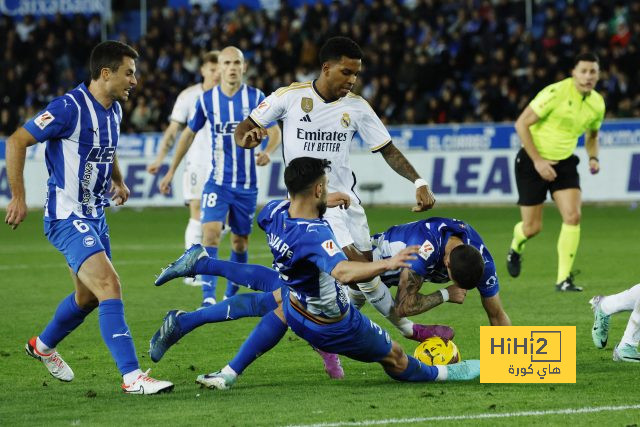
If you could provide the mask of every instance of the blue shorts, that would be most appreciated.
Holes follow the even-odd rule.
[[[369,363],[379,361],[390,353],[392,345],[390,336],[388,332],[369,319],[352,305],[344,318],[336,323],[320,324],[304,316],[290,301],[283,293],[283,309],[286,321],[293,332],[317,348],[326,352],[343,355],[352,359]]]
[[[92,255],[101,251],[105,251],[108,258],[111,259],[111,252],[109,236],[109,230],[104,216],[96,219],[86,219],[71,215],[68,219],[50,220],[45,217],[44,226],[45,234],[54,247],[60,251],[64,256],[72,270],[77,274],[84,261]]]
[[[232,232],[237,235],[246,236],[250,234],[252,229],[257,203],[257,190],[248,190],[232,189],[224,186],[220,186],[209,180],[205,185],[203,191],[201,205],[201,223],[216,222],[228,222]]]

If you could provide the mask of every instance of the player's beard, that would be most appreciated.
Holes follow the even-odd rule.
[[[319,217],[322,218],[327,209],[327,201],[325,200],[323,201],[319,201],[317,206],[318,212]]]

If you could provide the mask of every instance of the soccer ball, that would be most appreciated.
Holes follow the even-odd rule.
[[[414,352],[414,357],[428,365],[445,365],[457,363],[463,359],[455,343],[450,340],[445,340],[439,337],[432,337],[427,339],[418,345]]]

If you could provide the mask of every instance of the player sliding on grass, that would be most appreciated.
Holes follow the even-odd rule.
[[[469,225],[461,221],[444,218],[431,218],[393,227],[372,237],[374,248],[373,256],[375,260],[392,257],[406,247],[415,244],[421,247],[417,259],[408,261],[410,267],[381,274],[382,281],[388,286],[398,286],[395,306],[400,316],[411,316],[425,312],[446,301],[462,304],[468,290],[477,287],[491,325],[509,326],[511,322],[503,308],[499,296],[499,286],[494,261],[478,233]],[[266,294],[255,293],[241,294],[219,306],[202,311],[187,313],[172,311],[166,316],[167,331],[175,321],[181,332],[172,334],[179,339],[199,325],[255,316],[262,316],[281,303],[280,284],[277,271],[265,267],[197,258],[202,251],[202,247],[195,247],[188,251],[170,268],[163,272],[156,283],[161,284],[173,278],[204,273],[222,276],[230,280]],[[247,343],[226,367],[239,375],[256,358],[245,355],[253,347]],[[344,374],[338,360],[332,354],[324,354],[325,368],[332,378],[342,378]],[[451,280],[455,283],[445,288],[427,295],[419,293],[423,282],[444,283]],[[156,341],[152,357],[156,362],[173,343],[167,345],[167,337]],[[447,339],[453,338],[453,330],[447,326],[432,326],[433,334]],[[356,302],[351,300],[355,307],[360,308]]]
[[[270,349],[283,337],[288,325],[299,336],[322,351],[344,355],[359,361],[380,363],[387,374],[396,380],[405,381],[466,380],[479,376],[479,360],[470,360],[449,366],[428,366],[405,354],[399,345],[391,340],[388,333],[352,306],[343,288],[338,282],[349,283],[359,281],[386,272],[406,267],[419,247],[407,247],[391,258],[365,263],[349,261],[337,244],[330,227],[321,218],[327,207],[327,180],[325,171],[330,163],[326,160],[303,157],[291,161],[285,172],[285,183],[292,200],[271,202],[260,212],[258,224],[266,231],[281,285],[282,305],[264,316],[243,347],[250,342],[252,347],[245,354],[252,360]],[[169,313],[162,327],[152,339],[150,353],[155,361],[172,343],[177,341],[182,333],[179,312]],[[235,382],[234,370],[228,366],[220,372],[199,376],[197,382],[209,387],[225,388]],[[191,259],[206,255],[192,252]],[[177,276],[167,273],[167,280]],[[175,264],[164,271],[170,273]]]

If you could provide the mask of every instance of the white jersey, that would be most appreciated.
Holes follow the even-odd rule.
[[[171,114],[170,119],[185,126],[194,113],[196,104],[200,96],[203,92],[202,84],[198,83],[185,89],[178,95]],[[193,142],[186,155],[186,165],[201,165],[208,168],[211,164],[212,160],[212,145],[209,139],[210,131],[210,125],[207,123],[204,128],[197,132]]]
[[[293,159],[301,157],[323,158],[331,161],[331,170],[328,174],[328,188],[330,192],[340,191],[351,195],[359,200],[355,192],[356,178],[350,167],[349,151],[353,136],[357,132],[372,152],[378,151],[391,142],[391,138],[387,130],[368,103],[361,97],[351,93],[344,97],[332,102],[326,102],[314,88],[315,82],[302,82],[278,89],[264,100],[251,112],[250,117],[257,125],[264,127],[276,120],[283,120],[283,141],[284,159],[287,164]]]

